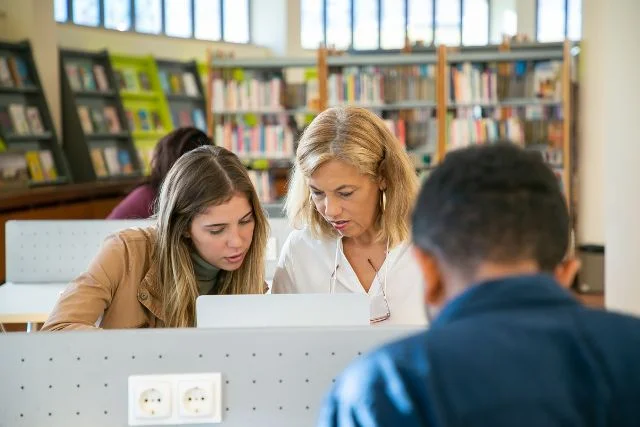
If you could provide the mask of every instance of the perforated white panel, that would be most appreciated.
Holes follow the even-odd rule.
[[[210,372],[220,372],[222,376],[222,427],[305,427],[315,425],[322,402],[334,378],[354,359],[375,347],[418,331],[416,328],[367,327],[358,328],[209,329],[140,330],[25,334],[19,333],[0,335],[0,426],[96,427],[127,426],[127,380],[129,375]]]
[[[134,226],[149,226],[152,222],[148,220],[66,220],[32,221],[8,221],[5,226],[6,262],[6,281],[14,283],[65,283],[72,280],[85,270],[107,236],[117,231]]]

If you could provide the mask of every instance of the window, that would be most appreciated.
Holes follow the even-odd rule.
[[[154,34],[160,34],[162,30],[161,0],[135,0],[135,15],[136,31],[143,33]]]
[[[518,18],[515,1],[509,0],[491,0],[490,15],[490,26],[491,30],[490,39],[490,43],[494,44],[498,44],[502,43],[505,36],[510,37],[517,34],[517,18]]]
[[[192,36],[192,24],[191,20],[192,16],[191,4],[191,0],[164,0],[165,2],[164,16],[165,20],[165,31],[166,35],[178,37],[188,38]]]
[[[250,43],[250,0],[54,0],[54,19],[60,23],[72,22],[79,25],[97,27],[120,31],[133,31],[148,34],[197,39],[246,43]],[[324,40],[324,27],[322,23],[314,30],[322,35],[320,40]],[[322,9],[324,0],[315,0]],[[307,2],[312,5],[313,0]]]
[[[324,40],[324,0],[301,0],[301,44],[304,49],[317,49]]]
[[[73,3],[73,21],[75,24],[87,26],[98,26],[100,23],[100,4],[98,0],[75,0]]]
[[[436,44],[459,45],[461,36],[460,31],[461,18],[460,15],[460,1],[442,0],[436,0],[435,9],[435,23],[436,27],[435,32],[435,40]]]
[[[538,0],[536,38],[540,42],[556,42],[561,41],[567,38],[578,41],[581,37],[582,25],[582,0]]]
[[[381,34],[380,47],[383,49],[402,49],[405,44],[406,23],[405,22],[405,3],[397,0],[381,0]]]
[[[326,42],[329,47],[333,46],[337,49],[346,49],[350,47],[351,43],[351,0],[326,0],[327,19],[326,26],[326,32],[325,36]]]
[[[104,24],[105,28],[121,31],[128,31],[131,27],[131,12],[130,7],[131,3],[130,0],[104,0]]]
[[[248,0],[224,0],[224,13],[223,22],[228,24],[223,27],[223,37],[225,41],[239,43],[248,43],[250,38],[249,33],[249,23],[248,19],[249,13],[249,7]],[[241,17],[247,17],[247,19],[238,19]]]
[[[354,49],[363,50],[377,49],[379,45],[378,0],[354,0],[354,12],[353,35],[353,45]]]
[[[222,38],[221,29],[220,0],[195,0],[195,26],[194,30],[195,38],[206,40],[219,40]]]
[[[409,41],[412,45],[417,43],[425,45],[430,45],[433,41],[433,2],[421,0],[408,0],[408,21],[407,30]]]
[[[489,36],[489,9],[488,0],[463,0],[462,23],[462,45],[487,45]]]
[[[54,15],[55,21],[60,22],[65,22],[68,20],[67,1],[68,0],[55,0],[54,3]]]

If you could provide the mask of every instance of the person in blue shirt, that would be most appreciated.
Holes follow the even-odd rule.
[[[570,222],[567,206],[556,177],[537,154],[507,144],[471,147],[450,153],[423,184],[414,212],[412,228],[414,250],[426,283],[425,300],[428,315],[435,318],[429,330],[391,344],[357,360],[337,380],[321,411],[319,425],[324,427],[387,426],[471,427],[640,426],[640,319],[584,307],[567,291],[579,267],[570,250]]]

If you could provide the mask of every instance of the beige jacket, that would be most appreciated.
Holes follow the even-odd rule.
[[[97,328],[96,323],[102,317],[98,327],[112,329],[158,327],[164,327],[164,318],[161,308],[160,285],[157,279],[157,266],[153,265],[151,257],[156,239],[155,227],[127,229],[108,237],[86,272],[82,274],[65,289],[41,330],[86,329]]]

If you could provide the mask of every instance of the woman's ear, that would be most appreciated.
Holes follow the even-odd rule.
[[[387,183],[385,178],[381,177],[379,177],[378,180],[378,184],[379,188],[381,191],[385,191],[387,188]]]

